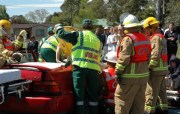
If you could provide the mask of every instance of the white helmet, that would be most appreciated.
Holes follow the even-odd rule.
[[[104,60],[108,62],[115,63],[117,62],[117,56],[116,52],[112,51],[108,52],[104,58]]]
[[[135,16],[131,14],[125,13],[121,15],[120,18],[120,22],[124,27],[125,28],[129,28],[141,26],[139,22],[139,21],[136,16]]]

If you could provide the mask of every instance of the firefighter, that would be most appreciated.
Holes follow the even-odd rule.
[[[89,19],[84,19],[83,22],[83,31],[79,32],[67,32],[63,29],[62,25],[58,24],[55,28],[56,28],[56,34],[61,38],[69,42],[73,45],[72,52],[71,57],[72,55],[73,75],[73,83],[75,91],[76,97],[76,110],[77,114],[85,114],[85,106],[87,106],[84,101],[85,97],[85,93],[88,97],[88,108],[89,114],[98,114],[98,100],[99,84],[99,80],[98,76],[101,71],[100,61],[101,45],[102,45],[100,41],[97,37],[91,30],[93,29],[93,25],[91,20]]]
[[[40,51],[41,47],[43,44],[49,37],[54,35],[53,28],[54,27],[50,27],[47,29],[48,35],[45,37],[41,39],[43,40],[40,41],[38,49],[39,49],[39,53],[41,52]],[[45,62],[45,61],[41,56],[40,54],[39,54],[39,58],[38,61],[41,62]]]
[[[106,101],[108,105],[110,108],[110,109],[114,109],[114,95],[115,89],[117,84],[115,80],[115,73],[114,73],[117,60],[117,56],[116,52],[112,51],[108,52],[104,58],[104,60],[107,64],[107,68],[102,71],[104,72],[102,72],[104,77],[106,81],[107,87],[107,101]]]
[[[151,114],[155,114],[156,106],[158,97],[159,95],[160,101],[160,106],[163,112],[163,114],[167,114],[168,113],[167,104],[167,99],[165,81],[165,77],[168,73],[167,62],[167,52],[166,41],[163,34],[159,31],[158,26],[159,26],[159,22],[156,18],[152,17],[149,17],[145,19],[143,23],[143,27],[145,32],[149,37],[151,44],[152,51],[151,52],[151,56],[149,64],[149,70],[151,71],[150,76],[150,78],[147,85],[146,94],[146,99],[145,108],[146,112]]]
[[[115,105],[115,114],[128,114],[132,111],[132,114],[144,114],[145,94],[146,87],[148,80],[149,76],[148,63],[147,64],[149,54],[151,49],[149,40],[142,34],[138,31],[142,28],[141,27],[137,18],[133,15],[126,13],[125,13],[120,16],[120,22],[124,29],[124,33],[125,33],[120,43],[120,48],[118,52],[117,51],[118,57],[115,72],[116,78],[117,84],[118,82],[115,92],[115,99],[114,97]]]
[[[14,42],[11,42],[9,36],[10,35],[11,23],[7,20],[0,20],[0,29],[1,33],[2,33],[0,37],[1,37],[0,40],[0,47],[1,59],[3,60],[0,60],[1,64],[1,68],[2,66],[9,58],[10,57],[12,57],[12,54],[14,59],[15,58],[21,58],[16,56],[18,56],[18,54],[17,54],[13,55],[13,53],[13,52],[18,50],[19,49],[23,46],[23,41],[26,37],[26,33],[27,34],[25,30],[22,30],[19,34]]]

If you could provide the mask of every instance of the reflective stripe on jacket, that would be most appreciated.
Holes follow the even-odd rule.
[[[150,37],[150,41],[154,36],[160,36],[158,37],[162,38],[163,44],[161,53],[161,57],[163,61],[163,62],[167,62],[168,61],[167,48],[167,44],[165,43],[167,43],[163,34],[160,33],[156,33],[154,34]]]
[[[83,68],[87,68],[95,70],[101,71],[100,63],[100,59],[101,43],[100,41],[95,34],[90,31],[86,31],[88,30],[81,32],[79,32],[78,42],[73,46],[72,51],[72,64],[75,65],[76,65]]]
[[[150,52],[151,48],[150,43],[146,37],[143,34],[139,33],[130,33],[132,34],[128,34],[122,39],[120,48],[121,48],[118,53],[119,56],[118,59],[116,66],[116,69],[121,71],[122,72],[121,77],[128,78],[135,78],[133,79],[147,77],[149,76],[148,63],[148,57],[150,54]]]
[[[132,39],[134,46],[134,51],[135,51],[133,56],[131,58],[131,62],[136,62],[134,63],[138,62],[147,61],[148,59],[148,55],[150,55],[151,49],[150,41],[142,34],[136,33],[130,33],[132,34],[127,34],[127,36],[128,36]]]
[[[151,59],[149,65],[150,69],[151,67],[152,69],[151,75],[154,76],[164,76],[168,74],[167,58],[167,50],[166,41],[163,35],[159,33],[157,33],[153,34],[150,38],[151,46],[152,46]]]
[[[112,104],[114,104],[114,94],[117,84],[115,80],[115,72],[114,74],[115,68],[109,68],[104,70],[103,71],[103,75],[105,79],[106,80],[108,93],[107,98],[107,103]]]
[[[55,35],[52,35],[54,36],[50,36],[42,45],[41,48],[49,48],[56,52],[57,47],[59,43]]]

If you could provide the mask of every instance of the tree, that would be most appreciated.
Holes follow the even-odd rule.
[[[30,23],[30,22],[26,20],[26,18],[22,15],[13,15],[10,19],[12,23],[22,24],[29,23]]]
[[[5,19],[9,20],[9,15],[7,14],[6,7],[4,5],[0,5],[0,21],[1,19]]]
[[[76,17],[74,16],[78,14],[81,0],[65,0],[64,2],[60,7],[62,11],[61,17],[62,15],[62,20],[66,22],[63,23],[67,23],[69,25],[73,25],[73,18]]]
[[[37,10],[28,12],[25,16],[28,21],[31,21],[35,23],[43,23],[48,15],[49,15],[49,12],[47,10],[43,9],[39,9]]]
[[[180,24],[180,9],[179,11],[180,5],[180,1],[178,0],[167,0],[169,1],[166,0],[166,5],[165,10],[166,8],[165,15],[165,24],[168,24],[169,22],[173,22],[177,25],[178,24]]]

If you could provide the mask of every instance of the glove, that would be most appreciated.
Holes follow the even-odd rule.
[[[56,24],[54,27],[54,31],[53,29],[54,33],[57,33],[57,31],[63,29],[63,28],[62,24],[58,23],[60,24]]]
[[[20,30],[22,31],[18,34],[24,38],[22,39],[26,39],[27,37],[27,32],[24,30]]]
[[[66,68],[71,65],[72,61],[67,61],[65,64],[65,68]]]
[[[115,75],[120,76],[121,76],[122,72],[123,71],[119,70],[116,69],[115,71]]]
[[[21,60],[22,54],[18,53],[14,53],[12,56],[13,61],[15,61],[20,62]]]
[[[123,72],[119,70],[115,70],[115,80],[118,84],[119,83],[121,78],[122,73]]]

